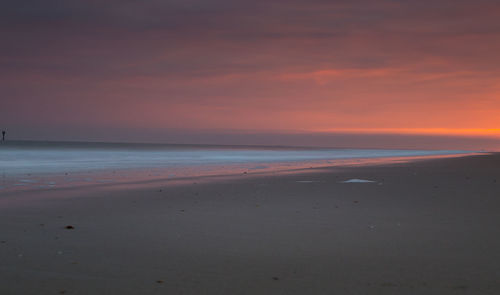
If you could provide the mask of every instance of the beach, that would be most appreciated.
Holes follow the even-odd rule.
[[[401,163],[305,169],[294,173],[241,174],[209,181],[195,178],[178,185],[168,185],[166,181],[159,180],[141,185],[92,186],[4,193],[0,197],[0,294],[390,294],[500,294],[500,153],[452,158],[423,160]]]

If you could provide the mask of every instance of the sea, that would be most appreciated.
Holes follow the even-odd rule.
[[[0,192],[7,191],[51,189],[75,186],[117,184],[121,183],[160,180],[167,182],[175,182],[209,176],[240,175],[250,176],[268,173],[288,172],[328,166],[347,166],[406,161],[418,158],[459,156],[476,152],[457,150],[413,150],[391,149],[349,149],[273,146],[248,146],[168,144],[117,143],[25,141],[6,141],[0,143]]]

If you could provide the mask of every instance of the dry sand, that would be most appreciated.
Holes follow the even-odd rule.
[[[253,177],[247,174],[228,180],[168,187],[162,181],[139,188],[129,189],[90,188],[74,190],[50,190],[43,193],[26,193],[13,196],[25,201],[15,203],[3,202],[0,208],[0,294],[320,294],[500,294],[500,155],[490,155],[421,161],[394,165],[321,169],[312,173]],[[341,183],[350,179],[374,180],[373,183]],[[12,196],[0,195],[4,201]]]

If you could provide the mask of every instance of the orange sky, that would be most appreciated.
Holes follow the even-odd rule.
[[[196,141],[198,134],[251,133],[331,133],[433,135],[499,137],[500,128],[500,5],[494,1],[367,1],[280,1],[152,1],[147,3],[80,1],[65,3],[52,0],[40,4],[35,1],[30,7],[7,1],[1,10],[3,44],[0,48],[0,83],[2,98],[0,102],[0,124],[16,138],[37,139],[50,134],[51,139],[116,140],[116,129],[124,130],[120,140],[169,141],[175,139],[160,135],[160,130],[197,134],[182,140]],[[71,130],[78,130],[78,134],[71,135]]]

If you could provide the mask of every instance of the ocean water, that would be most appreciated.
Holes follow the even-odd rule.
[[[0,189],[33,187],[48,188],[76,183],[99,183],[128,181],[132,179],[174,178],[221,174],[228,174],[292,169],[304,167],[313,167],[354,164],[369,160],[382,159],[456,155],[471,153],[467,151],[451,150],[393,150],[371,149],[341,149],[245,146],[180,145],[156,144],[87,143],[67,142],[40,142],[16,141],[0,143],[0,173],[3,179],[0,185]]]

